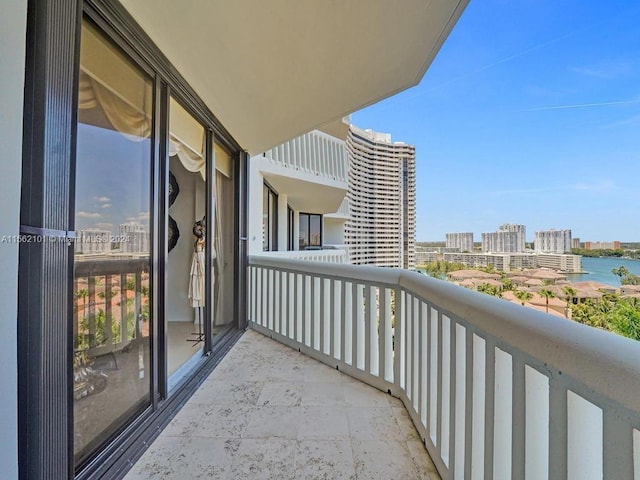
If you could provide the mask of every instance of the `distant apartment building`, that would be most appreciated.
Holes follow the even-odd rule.
[[[604,242],[598,241],[596,242],[585,242],[585,250],[610,249],[620,249],[621,247],[620,241]]]
[[[119,225],[119,244],[121,253],[142,253],[149,252],[149,233],[146,226],[136,223],[127,223]]]
[[[347,138],[347,149],[349,161],[348,188],[347,196],[350,208],[350,219],[346,222],[345,237],[351,263],[390,267],[415,268],[415,147],[401,142],[392,142],[390,134],[380,133],[351,126]]]
[[[582,256],[569,254],[548,254],[542,253],[537,255],[538,267],[547,268],[567,273],[582,273]]]
[[[482,233],[482,251],[490,253],[514,253],[518,252],[517,247],[517,233],[511,232],[497,231],[499,232]]]
[[[442,256],[439,252],[432,248],[429,248],[416,246],[415,255],[415,261],[416,265],[423,265],[430,262],[434,262],[438,260]]]
[[[536,253],[547,253],[562,254],[571,252],[572,244],[571,229],[560,230],[552,229],[550,230],[539,231],[535,232],[534,245],[534,249]]]
[[[537,255],[530,253],[461,253],[444,253],[444,261],[452,263],[461,263],[470,268],[483,268],[491,265],[495,270],[507,272],[517,269],[534,268],[538,267],[537,259]]]
[[[465,232],[461,233],[446,233],[446,245],[447,251],[469,252],[473,252],[474,248],[473,232]]]
[[[112,232],[98,229],[85,229],[78,231],[74,245],[75,253],[78,254],[96,254],[111,252],[111,239],[113,235]]]
[[[525,252],[526,226],[517,224],[502,224],[496,232],[482,233],[482,251],[493,253],[514,253]]]
[[[576,237],[572,238],[572,249],[577,249],[581,248],[581,243],[580,238]]]
[[[499,227],[498,232],[507,232],[516,234],[515,247],[515,252],[524,252],[526,245],[526,226],[521,224],[504,224]]]

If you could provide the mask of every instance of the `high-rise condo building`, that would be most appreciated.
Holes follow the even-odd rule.
[[[415,147],[401,142],[391,142],[391,134],[379,133],[351,126],[347,138],[347,148],[349,160],[348,195],[352,218],[346,223],[345,238],[348,248],[351,262],[355,264],[365,264],[388,267],[415,268]]]
[[[558,230],[552,229],[548,230],[535,232],[534,247],[536,253],[558,253],[556,254],[570,253],[572,245],[571,231],[570,229]]]
[[[446,249],[455,249],[460,252],[473,252],[474,245],[473,232],[464,232],[460,233],[446,233]]]
[[[502,224],[496,232],[486,233],[482,234],[482,252],[507,253],[517,253],[524,252],[525,248],[526,228],[524,225],[516,224]]]
[[[499,227],[499,232],[507,232],[516,233],[516,252],[525,252],[526,236],[526,226],[521,224],[504,224]]]

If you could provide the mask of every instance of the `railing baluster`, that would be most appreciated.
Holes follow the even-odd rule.
[[[365,320],[364,291],[365,287],[363,283],[358,283],[356,289],[356,329],[355,334],[356,342],[356,365],[359,370],[365,370],[365,352],[366,348],[365,337]]]
[[[394,384],[399,385],[402,380],[403,373],[401,364],[404,353],[401,346],[402,328],[402,317],[403,313],[402,304],[402,289],[397,287],[394,291],[394,306],[395,310],[394,315],[393,343],[394,353],[393,357],[394,365]]]
[[[527,412],[525,408],[539,408],[539,402],[529,405],[529,399],[526,395],[527,387],[526,389],[525,363],[521,357],[514,355],[512,361],[512,393],[511,397],[512,413],[511,454],[512,474],[513,478],[535,478],[541,478],[537,475],[534,476],[526,475],[525,468],[525,436],[527,416]],[[541,463],[539,459],[530,459],[532,462]],[[545,473],[549,469],[545,467]],[[548,393],[546,396],[548,403]]]
[[[335,309],[336,301],[335,303],[336,290],[335,285],[336,281],[332,279],[328,280],[329,284],[328,295],[328,309],[327,316],[328,336],[329,348],[327,354],[336,359],[336,351],[337,345],[335,331],[336,333],[335,324],[336,313]]]
[[[485,371],[484,375],[485,379],[484,426],[484,478],[493,478],[494,426],[494,400],[496,367],[495,344],[491,339],[485,339]]]
[[[364,342],[364,370],[368,373],[372,373],[372,341],[373,336],[372,333],[372,326],[374,322],[374,317],[372,313],[373,295],[373,287],[370,285],[364,285],[364,293],[365,297],[364,302],[365,309],[364,314],[365,314],[364,321],[364,333],[365,337]]]
[[[351,355],[348,348],[350,344],[350,334],[348,337],[348,327],[350,326],[349,313],[351,311],[350,304],[351,289],[347,281],[341,281],[341,288],[343,299],[341,310],[342,323],[341,326],[341,355],[342,361],[351,366]]]
[[[454,426],[453,445],[452,449],[453,457],[451,464],[453,467],[453,474],[452,478],[455,480],[464,480],[465,476],[466,448],[466,443],[467,435],[465,430],[467,423],[467,375],[467,329],[462,325],[456,323],[455,328],[455,358],[454,363],[455,367],[455,391],[453,398],[455,399],[454,418]]]
[[[603,440],[604,454],[604,479],[613,479],[634,478],[634,456],[633,431],[631,420],[628,415],[617,414],[610,410],[605,410],[603,420],[603,430],[604,436]]]
[[[405,376],[404,380],[405,388],[405,392],[409,400],[413,401],[414,397],[413,384],[413,371],[414,365],[413,358],[414,344],[413,346],[414,328],[414,321],[413,301],[414,297],[406,292],[405,297],[405,319],[406,317],[404,341],[405,351]]]
[[[325,279],[321,278],[319,280],[319,350],[321,353],[325,353],[325,344],[326,346],[325,337],[325,315],[326,311],[325,304]]]
[[[419,354],[420,352],[419,369],[420,386],[419,393],[420,418],[421,423],[427,433],[428,431],[428,370],[429,366],[428,357],[429,350],[428,343],[428,305],[423,301],[421,301],[419,315]]]
[[[549,427],[549,478],[554,479],[567,478],[567,430],[568,426],[567,421],[567,389],[561,382],[553,377],[549,379]]]
[[[451,389],[451,319],[446,315],[440,314],[440,327],[439,331],[440,337],[440,352],[441,374],[439,403],[441,406],[440,412],[439,433],[439,441],[441,452],[441,457],[447,468],[449,468],[450,440],[450,431],[451,399],[450,395]]]
[[[352,294],[351,301],[352,305],[351,328],[351,365],[356,368],[358,367],[358,331],[357,327],[358,315],[358,285],[356,282],[352,282]]]
[[[303,335],[303,343],[307,346],[311,346],[312,314],[312,306],[311,302],[312,296],[311,292],[312,276],[304,274],[303,277],[303,296],[304,300],[303,307],[303,321],[302,325]]]
[[[420,368],[419,366],[420,362],[419,341],[419,323],[420,315],[419,302],[418,298],[414,296],[413,298],[411,315],[412,327],[412,349],[411,353],[412,363],[412,382],[411,386],[414,411],[419,412],[419,372]]]
[[[380,377],[384,380],[389,381],[386,361],[388,353],[386,349],[387,341],[387,335],[389,331],[389,326],[388,324],[389,318],[387,309],[389,304],[388,293],[388,289],[385,287],[380,287],[378,295],[379,295],[379,314],[378,337],[378,349],[379,353],[378,360],[378,372]]]
[[[439,373],[438,354],[439,331],[438,318],[439,312],[434,308],[430,306],[428,319],[429,325],[429,363],[428,367],[429,377],[429,433],[432,443],[438,447],[439,437],[437,436],[438,430],[438,413],[439,409],[438,396]]]
[[[476,334],[473,334],[473,373],[472,408],[472,445],[471,476],[472,480],[480,480],[484,478],[484,471],[485,453],[484,449],[485,437],[485,389],[486,355],[485,340]]]

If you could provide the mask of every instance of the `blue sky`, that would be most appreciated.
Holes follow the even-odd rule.
[[[473,231],[478,241],[482,232],[494,231],[503,223],[525,223],[529,241],[537,229],[571,228],[574,237],[594,241],[640,241],[640,1],[472,0],[419,86],[351,115],[354,125],[392,134],[392,139],[414,144],[417,152],[417,241],[444,240],[446,232]]]

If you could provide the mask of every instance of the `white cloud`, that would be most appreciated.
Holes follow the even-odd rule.
[[[113,223],[105,223],[99,222],[101,223],[96,223],[95,226],[100,229],[106,230],[110,230],[113,229],[114,225]]]
[[[80,211],[76,212],[76,218],[93,219],[102,218],[102,214],[95,212],[89,212]]]
[[[111,204],[110,203],[106,203],[102,205],[103,210],[104,209],[112,207],[111,206]]]
[[[609,192],[618,188],[615,183],[610,180],[606,180],[599,183],[592,183],[580,182],[570,185],[570,188],[574,190],[602,193]]]
[[[95,199],[96,200],[101,203],[106,203],[110,201],[110,198],[105,196],[101,196],[99,197],[94,197]]]

